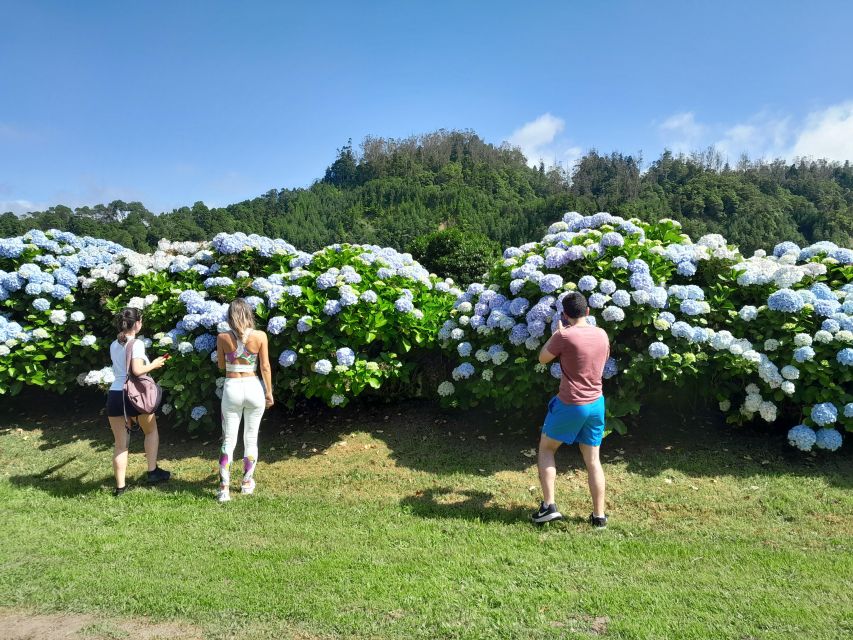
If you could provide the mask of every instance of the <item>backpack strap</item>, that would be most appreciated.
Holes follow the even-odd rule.
[[[122,390],[122,402],[126,428],[129,442],[132,426],[126,412],[126,408],[127,398],[126,394],[127,382],[132,375],[131,363],[133,350],[132,346],[135,341],[135,338],[128,340],[125,344],[125,352],[126,372],[125,383]]]
[[[136,339],[135,338],[127,341],[125,345],[126,376],[131,376],[132,374],[131,364],[133,351],[132,346]]]

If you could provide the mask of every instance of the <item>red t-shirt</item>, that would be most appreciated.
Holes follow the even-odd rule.
[[[562,372],[558,396],[561,401],[567,404],[588,404],[597,400],[602,394],[602,376],[605,364],[610,354],[609,338],[603,329],[589,325],[578,325],[567,327],[553,334],[546,346],[547,351],[558,357]]]

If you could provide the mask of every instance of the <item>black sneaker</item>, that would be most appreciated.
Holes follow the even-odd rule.
[[[147,483],[151,485],[156,484],[170,480],[171,473],[168,471],[162,469],[158,466],[152,471],[147,472]]]
[[[119,497],[125,493],[127,489],[126,485],[122,487],[116,487],[113,492],[114,497]]]
[[[531,520],[536,524],[543,524],[545,523],[563,519],[562,514],[557,509],[556,504],[551,504],[546,506],[544,502],[541,502],[539,510],[531,515]]]
[[[608,519],[606,515],[598,517],[590,513],[589,520],[590,525],[594,527],[599,529],[603,529],[607,527]]]

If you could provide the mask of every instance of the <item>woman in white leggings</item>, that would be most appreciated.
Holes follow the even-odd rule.
[[[268,353],[268,341],[266,333],[254,329],[255,321],[253,310],[245,300],[238,298],[231,303],[228,313],[229,332],[219,334],[217,340],[218,367],[225,372],[226,379],[223,390],[221,407],[222,417],[223,439],[219,462],[220,482],[217,499],[220,503],[230,501],[230,468],[237,440],[241,416],[244,424],[244,471],[241,487],[241,494],[253,494],[255,487],[254,472],[258,456],[257,442],[260,423],[265,409],[273,405],[271,374]],[[258,363],[263,380],[258,377]]]

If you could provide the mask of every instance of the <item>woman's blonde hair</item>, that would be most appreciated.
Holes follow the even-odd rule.
[[[255,327],[255,316],[252,307],[242,298],[237,298],[230,304],[227,315],[227,321],[232,331],[239,337],[241,341],[246,342]]]

